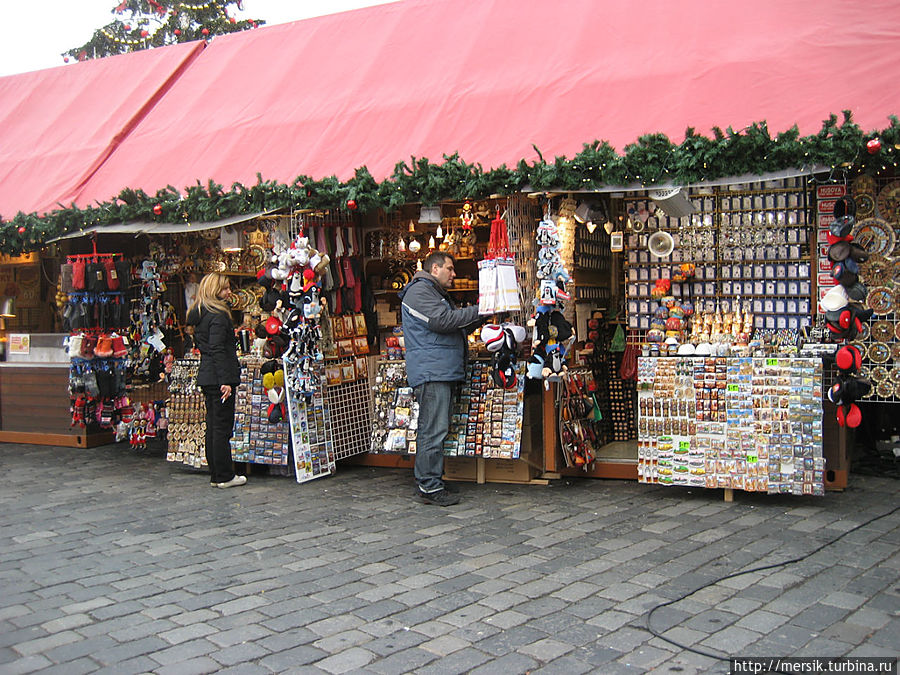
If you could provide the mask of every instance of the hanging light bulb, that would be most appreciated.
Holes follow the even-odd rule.
[[[398,252],[401,253],[405,253],[406,251],[406,244],[402,236],[399,238],[398,247]]]
[[[413,220],[409,221],[408,231],[411,233],[415,233],[415,224]]]
[[[435,247],[435,240],[434,236],[430,236],[429,239],[428,246],[429,250],[433,250]]]
[[[435,236],[438,238],[443,238],[443,233],[441,224],[438,224]]]

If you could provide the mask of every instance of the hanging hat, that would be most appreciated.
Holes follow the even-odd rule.
[[[829,245],[833,245],[839,242],[851,242],[853,239],[853,237],[849,235],[844,235],[836,234],[836,231],[830,229],[826,233],[826,239]],[[840,229],[836,230],[840,232]]]
[[[266,319],[265,326],[266,331],[270,336],[280,333],[282,325],[282,321],[278,317],[274,316],[271,316]]]
[[[496,352],[503,346],[504,336],[504,332],[500,325],[494,324],[487,324],[481,328],[480,337],[488,350],[492,352]]]
[[[835,219],[840,219],[846,217],[855,217],[856,211],[856,201],[851,197],[846,195],[836,198],[833,213]]]
[[[856,283],[846,288],[847,295],[851,300],[862,301],[866,299],[868,292],[867,286],[857,281]]]
[[[858,348],[853,345],[844,345],[838,349],[835,355],[836,364],[839,369],[850,373],[854,373],[858,371],[861,365],[861,354]]]
[[[852,216],[844,216],[834,220],[829,226],[829,233],[836,237],[853,239],[849,236],[855,223],[855,218]],[[833,243],[830,240],[829,243]]]
[[[838,284],[828,291],[822,298],[819,303],[824,310],[829,311],[836,311],[846,306],[849,301],[849,297],[845,288]]]

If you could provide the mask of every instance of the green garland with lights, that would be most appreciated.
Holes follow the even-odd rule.
[[[406,203],[473,200],[496,194],[507,195],[522,191],[574,191],[595,189],[605,185],[641,184],[647,186],[669,183],[687,185],[707,180],[817,165],[831,167],[835,179],[864,172],[872,174],[895,171],[900,154],[900,119],[892,114],[888,128],[865,133],[851,120],[851,113],[844,110],[842,122],[832,114],[816,135],[800,136],[796,127],[772,137],[763,121],[739,131],[715,129],[712,139],[688,129],[683,143],[676,145],[663,134],[644,135],[625,147],[621,156],[606,141],[593,141],[572,158],[558,157],[548,162],[538,153],[539,159],[531,163],[521,160],[514,169],[504,165],[487,171],[481,165],[465,163],[457,154],[445,155],[439,165],[421,157],[398,163],[391,176],[378,183],[364,166],[356,170],[354,177],[344,182],[333,176],[320,179],[299,175],[290,185],[265,179],[257,173],[257,183],[249,187],[235,182],[229,189],[212,181],[186,188],[183,194],[171,185],[153,195],[126,187],[111,201],[84,208],[65,206],[44,215],[18,213],[13,219],[0,223],[0,251],[12,255],[41,248],[50,239],[90,227],[127,222],[209,222],[232,216],[276,209],[301,208],[330,209],[354,207],[363,213],[378,209],[391,211]],[[866,145],[873,140],[881,144],[874,152]]]

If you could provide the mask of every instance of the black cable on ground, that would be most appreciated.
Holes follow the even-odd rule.
[[[732,573],[713,580],[675,599],[660,604],[654,607],[648,612],[646,620],[646,628],[654,636],[682,649],[710,658],[721,661],[730,661],[731,657],[709,652],[682,644],[672,639],[665,637],[654,629],[651,624],[653,614],[658,610],[682,601],[699,591],[731,578],[801,562],[840,540],[847,535],[876,521],[891,515],[900,510],[899,506],[883,514],[872,518],[860,524],[830,540],[822,544],[813,550],[799,557],[780,562]]]

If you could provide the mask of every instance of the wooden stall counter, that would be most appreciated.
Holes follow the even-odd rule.
[[[114,442],[114,432],[71,425],[72,418],[68,394],[69,364],[63,344],[64,334],[22,334],[11,340],[6,362],[0,362],[0,442],[4,442],[73,447],[91,447]]]

